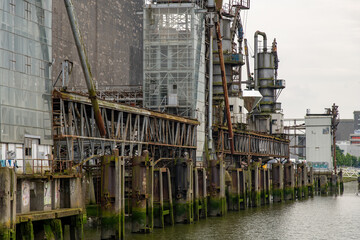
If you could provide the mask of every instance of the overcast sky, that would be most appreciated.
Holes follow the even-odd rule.
[[[330,107],[334,102],[339,106],[340,118],[353,118],[353,110],[360,110],[360,0],[251,0],[251,8],[243,18],[247,38],[253,50],[253,33],[257,30],[266,32],[269,46],[275,37],[278,43],[279,65],[279,79],[286,79],[286,86],[279,98],[286,118],[302,118],[306,113],[306,109],[311,109],[311,113],[323,113],[325,107]],[[250,66],[253,68],[253,61]]]

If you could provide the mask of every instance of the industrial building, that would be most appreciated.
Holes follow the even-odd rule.
[[[0,64],[0,143],[1,151],[0,186],[4,188],[3,203],[0,207],[0,237],[13,238],[17,235],[28,239],[42,239],[50,231],[62,239],[67,224],[71,239],[83,239],[84,216],[100,218],[101,239],[124,239],[126,222],[130,223],[131,233],[149,233],[155,228],[176,223],[192,223],[208,216],[222,216],[229,210],[238,210],[267,204],[306,198],[314,193],[314,175],[305,164],[295,164],[290,161],[289,140],[285,138],[283,114],[278,98],[286,83],[278,77],[278,56],[276,39],[268,46],[266,33],[259,31],[254,32],[254,62],[250,61],[240,13],[250,8],[250,0],[219,1],[208,0],[84,1],[46,1],[0,0],[0,49],[1,53]],[[307,115],[306,120],[307,157],[313,166],[331,170],[331,115]],[[247,79],[241,76],[243,66],[247,67]]]
[[[47,160],[52,158],[52,147],[53,143],[52,130],[52,74],[51,70],[52,54],[52,1],[14,1],[6,0],[0,2],[1,23],[0,36],[0,129],[0,157],[2,166],[15,166],[18,172],[33,172],[34,167],[42,164],[48,166]]]
[[[143,79],[142,71],[143,57],[143,22],[142,15],[136,14],[142,11],[143,0],[128,0],[124,1],[112,0],[103,1],[95,0],[78,0],[74,2],[74,6],[78,11],[78,15],[79,23],[90,64],[92,68],[92,74],[98,91],[104,92],[117,90],[119,92],[126,92],[130,90],[134,91],[142,85]],[[73,67],[69,81],[66,85],[72,90],[81,91],[87,90],[75,44],[70,28],[70,24],[66,12],[63,1],[52,1],[52,28],[53,54],[52,79],[54,83],[62,69],[62,62],[67,59],[73,63]],[[58,81],[57,87],[61,87],[61,81]]]

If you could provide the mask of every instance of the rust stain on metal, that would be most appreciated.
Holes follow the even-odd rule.
[[[227,82],[226,80],[225,67],[223,55],[222,44],[222,40],[219,21],[216,21],[215,24],[216,29],[217,41],[219,56],[221,72],[223,89],[224,91],[224,98],[225,102],[226,114],[228,124],[229,136],[231,152],[232,156],[235,152],[234,148],[233,135],[232,124],[231,119],[229,102],[228,95]]]
[[[110,102],[105,100],[97,100],[98,104],[99,107],[106,108],[132,113],[160,118],[170,120],[172,120],[193,125],[198,125],[200,124],[197,120],[188,118],[180,117],[175,115],[162,113],[158,112],[137,107],[127,105],[119,103]],[[66,100],[71,100],[76,102],[80,102],[84,103],[91,104],[91,103],[90,99],[84,96],[78,94],[66,92],[62,92],[55,90],[54,89],[53,96],[55,98],[60,98]]]

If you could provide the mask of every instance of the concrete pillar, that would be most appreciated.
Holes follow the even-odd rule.
[[[49,220],[51,228],[55,238],[55,240],[63,240],[63,238],[62,223],[60,219],[51,219],[53,220]]]
[[[250,167],[251,175],[251,205],[252,207],[256,207],[260,206],[261,201],[261,195],[259,183],[259,163],[255,162],[253,162]]]
[[[338,176],[334,174],[332,174],[331,177],[331,188],[330,190],[332,194],[338,194],[339,191]]]
[[[123,239],[125,230],[124,231],[125,226],[124,199],[124,189],[125,175],[124,160],[119,158],[117,150],[113,150],[113,155],[103,156],[101,164],[101,238],[104,239],[114,238],[117,239]]]
[[[16,224],[16,188],[17,190],[16,183],[16,176],[14,170],[9,168],[4,167],[4,168],[0,167],[0,239],[15,239],[16,235],[16,230],[15,232]]]
[[[61,189],[60,188],[60,179],[53,179],[52,181],[52,185],[51,189],[52,193],[51,200],[52,205],[52,209],[55,210],[60,208],[60,193]]]
[[[246,202],[246,173],[244,169],[238,169],[238,175],[240,191],[240,208],[241,210],[245,209],[247,205]]]
[[[174,181],[175,189],[175,193],[174,191],[175,197],[174,205],[175,213],[175,223],[192,223],[194,218],[193,203],[193,170],[192,163],[191,159],[189,159],[187,154],[185,154],[185,158],[176,159],[175,168],[175,183]]]
[[[270,169],[265,169],[265,204],[270,204],[271,189],[270,184],[271,184]]]
[[[295,183],[295,173],[294,164],[290,162],[286,162],[284,166],[284,197],[285,201],[295,200],[295,189],[294,191]]]
[[[314,180],[313,167],[310,167],[308,174],[308,188],[309,196],[314,197],[315,187]]]
[[[306,165],[304,164],[303,163],[301,167],[302,173],[302,190],[303,196],[306,200],[307,199],[309,195],[308,188],[308,170]]]
[[[322,195],[327,195],[328,191],[328,183],[327,176],[325,175],[320,175],[320,191]]]
[[[29,222],[20,223],[19,225],[20,229],[21,239],[26,240],[34,240],[34,234],[33,225],[31,220],[27,221]]]
[[[283,192],[284,184],[284,169],[282,164],[280,163],[276,163],[272,164],[272,188],[273,202],[282,202],[284,199],[284,190]]]
[[[44,187],[44,182],[40,181],[32,181],[30,185],[30,211],[44,211],[44,192],[45,194]]]
[[[251,179],[251,170],[249,166],[247,170],[244,170],[245,180],[246,199],[245,206],[247,207],[251,207],[251,188],[252,184]]]
[[[303,184],[302,179],[302,164],[298,164],[297,166],[296,173],[296,196],[298,200],[299,198],[299,200],[303,198],[303,187],[302,182]]]
[[[131,218],[132,226],[132,232],[136,233],[141,232],[151,232],[153,228],[153,168],[152,163],[149,158],[148,154],[145,150],[142,156],[135,156],[132,160],[133,164],[132,169],[132,214]]]
[[[209,216],[222,216],[226,214],[226,207],[225,184],[225,174],[224,163],[222,157],[218,157],[219,160],[211,160],[209,161],[210,190],[209,194],[210,194],[208,207],[208,212]]]
[[[55,236],[50,225],[46,222],[45,224],[44,222],[43,228],[43,232],[41,232],[35,233],[35,238],[39,239],[43,238],[46,239],[55,239]]]
[[[17,182],[17,213],[22,214],[24,214],[30,212],[30,181],[23,179],[19,179]]]
[[[207,204],[206,183],[206,169],[199,167],[195,168],[194,169],[194,198],[194,219],[198,221],[202,218],[206,218],[207,216]]]
[[[240,187],[238,183],[238,173],[236,168],[232,169],[231,168],[228,172],[230,176],[231,180],[230,185],[228,189],[227,200],[228,206],[228,210],[234,211],[238,211],[240,209],[240,205],[239,198],[240,200],[239,187]]]
[[[60,187],[61,191],[60,198],[60,208],[70,208],[70,179],[66,179],[67,178],[63,179],[59,179],[60,181]]]
[[[83,208],[84,206],[83,202],[82,183],[81,178],[77,177],[73,178],[71,178],[69,183],[70,185],[70,208]]]
[[[87,205],[92,205],[96,204],[95,193],[95,191],[92,173],[88,172],[84,175],[82,188],[84,196],[83,194],[84,203],[87,207]]]
[[[260,167],[259,176],[259,185],[261,196],[261,205],[265,205],[266,203],[266,198],[268,197],[266,191],[266,169],[265,169],[262,167]]]
[[[344,189],[343,174],[341,169],[339,173],[338,173],[340,185],[339,188],[340,188],[339,191],[340,189],[340,194],[343,194],[344,190]]]
[[[50,180],[44,182],[44,211],[51,211],[52,209],[52,181]]]

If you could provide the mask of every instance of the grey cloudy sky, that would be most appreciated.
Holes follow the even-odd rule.
[[[246,36],[253,49],[253,35],[256,30],[265,31],[268,37],[269,46],[275,36],[278,42],[279,66],[279,79],[286,79],[286,86],[279,98],[284,110],[285,118],[303,117],[309,107],[312,113],[323,113],[325,107],[329,107],[334,103],[339,104],[340,118],[352,118],[353,110],[360,110],[360,0],[251,0],[251,8],[243,18],[245,24]]]

